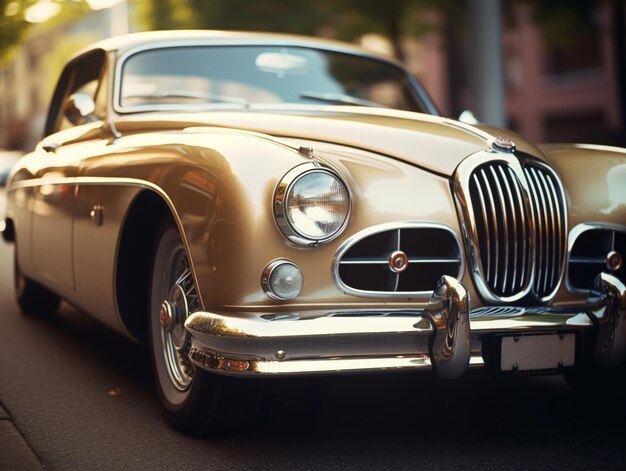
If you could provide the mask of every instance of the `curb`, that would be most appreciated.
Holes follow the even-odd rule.
[[[43,470],[43,467],[38,458],[15,426],[8,412],[0,404],[0,469],[28,470]]]

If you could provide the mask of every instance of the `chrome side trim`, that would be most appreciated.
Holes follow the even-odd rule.
[[[355,262],[342,262],[343,255],[356,243],[366,238],[379,233],[394,230],[398,231],[396,250],[399,250],[399,231],[403,229],[415,229],[428,228],[445,230],[452,235],[459,249],[459,259],[429,259],[423,263],[433,262],[438,263],[459,262],[459,271],[456,278],[460,281],[465,270],[465,264],[461,242],[456,232],[450,227],[441,223],[431,222],[401,221],[399,222],[392,222],[369,227],[351,236],[342,243],[337,250],[331,264],[331,275],[335,284],[344,294],[361,297],[392,298],[419,298],[426,299],[432,295],[433,291],[414,291],[410,292],[406,291],[401,292],[383,291],[367,291],[352,288],[343,283],[339,274],[339,268],[342,263],[350,264]],[[409,259],[408,264],[420,263],[419,259]],[[389,260],[380,260],[381,265],[389,265]]]

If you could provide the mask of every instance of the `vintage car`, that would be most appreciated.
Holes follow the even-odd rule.
[[[64,68],[52,100],[43,138],[35,151],[22,158],[10,174],[3,238],[15,244],[15,286],[18,305],[29,315],[50,315],[63,298],[117,331],[149,345],[159,396],[173,425],[190,433],[217,433],[238,428],[256,408],[263,378],[276,376],[395,371],[431,371],[441,378],[458,378],[471,368],[485,368],[503,375],[559,374],[620,366],[625,358],[626,153],[621,149],[581,145],[535,145],[510,132],[441,117],[420,85],[400,64],[349,45],[294,36],[210,31],[136,33],[100,42],[74,56]]]

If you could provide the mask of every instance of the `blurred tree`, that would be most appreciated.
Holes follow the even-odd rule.
[[[21,40],[29,24],[25,19],[25,10],[34,4],[36,0],[22,0],[18,1],[12,0],[0,0],[0,62],[6,58],[14,45],[18,44]]]
[[[308,0],[292,0],[287,4],[281,0],[227,0],[148,0],[140,4],[137,17],[144,29],[175,29],[188,28],[233,29],[280,32],[303,34],[316,34],[325,29],[341,39],[352,40],[366,33],[379,33],[389,38],[393,46],[394,52],[399,59],[403,59],[404,55],[401,42],[403,37],[418,34],[425,30],[423,21],[418,21],[418,15],[426,9],[458,9],[457,5],[462,2],[451,0],[388,0],[382,4],[379,0],[317,0],[314,5]]]
[[[179,29],[190,28],[213,29],[233,29],[314,34],[318,25],[323,24],[323,18],[328,18],[333,2],[326,0],[318,0],[314,8],[308,0],[291,0],[287,7],[284,1],[276,0],[256,0],[252,3],[248,0],[149,0],[139,3],[137,19],[145,29]]]
[[[53,5],[54,13],[44,20],[45,25],[41,27],[50,27],[73,20],[89,11],[89,7],[86,0],[59,0],[44,2],[40,0],[0,0],[0,63],[8,60],[15,46],[18,46],[34,23],[28,21],[28,14],[29,10],[39,3],[48,3]]]

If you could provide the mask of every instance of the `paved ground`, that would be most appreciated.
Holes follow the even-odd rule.
[[[582,398],[572,393],[561,377],[498,381],[475,374],[456,382],[436,382],[427,376],[389,375],[268,381],[261,417],[253,429],[241,435],[217,439],[194,439],[177,433],[166,424],[154,392],[147,350],[113,333],[66,304],[56,319],[46,321],[21,316],[12,296],[12,247],[0,241],[0,469],[50,469],[54,470],[135,469],[287,470],[300,469],[374,470],[387,469],[559,469],[624,469],[626,465],[626,400],[598,391]]]

